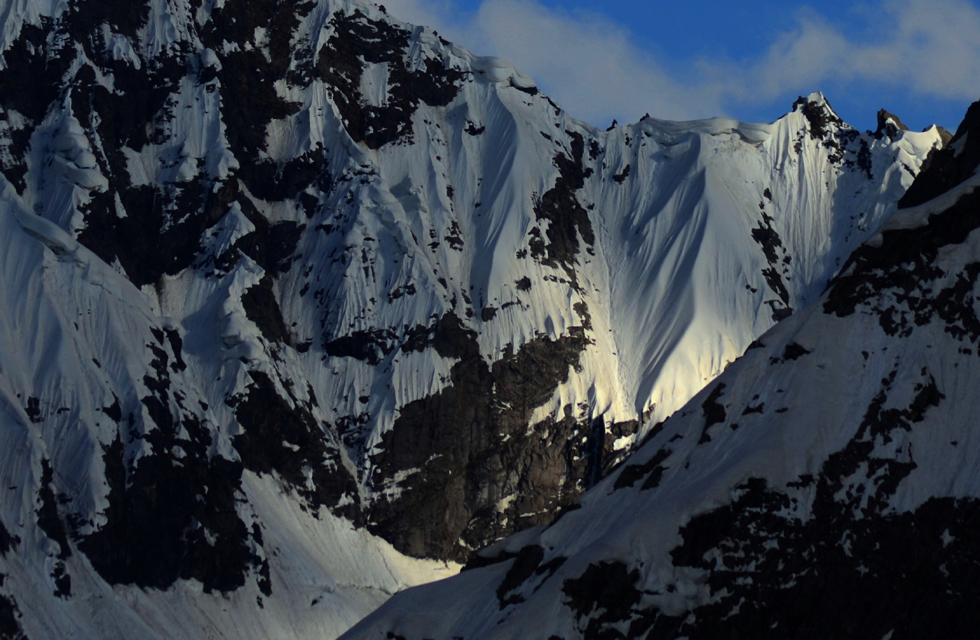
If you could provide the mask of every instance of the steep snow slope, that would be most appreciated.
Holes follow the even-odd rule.
[[[799,101],[787,116],[768,126],[720,120],[677,124],[651,119],[603,133],[572,119],[505,61],[474,56],[424,28],[401,24],[372,4],[353,0],[177,2],[3,0],[0,76],[0,220],[7,243],[0,275],[0,392],[4,405],[0,468],[9,491],[0,511],[5,629],[23,628],[28,637],[334,637],[399,588],[452,572],[451,565],[402,556],[455,560],[510,533],[549,521],[624,455],[634,438],[677,409],[776,321],[815,298],[848,254],[885,221],[928,154],[941,140],[939,131],[860,134],[841,122],[819,94]]]
[[[705,638],[876,638],[971,637],[980,619],[975,603],[980,595],[980,545],[975,534],[980,512],[980,441],[977,434],[980,325],[980,178],[980,103],[976,103],[948,148],[934,157],[883,231],[857,250],[824,296],[762,337],[751,350],[663,425],[624,465],[583,496],[578,506],[550,526],[526,531],[481,552],[459,577],[399,594],[344,638]]]

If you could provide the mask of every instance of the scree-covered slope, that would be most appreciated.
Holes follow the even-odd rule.
[[[691,638],[955,638],[972,636],[980,619],[980,543],[975,533],[980,519],[980,441],[977,434],[980,317],[980,105],[976,103],[948,148],[933,158],[882,232],[857,249],[827,292],[811,306],[771,330],[721,376],[658,429],[636,453],[553,525],[526,531],[479,553],[459,577],[399,594],[344,638],[563,638]]]
[[[32,638],[91,637],[202,638],[335,637],[400,589],[450,574],[477,549],[526,528],[546,524],[592,485],[775,323],[815,300],[850,254],[887,220],[931,151],[942,144],[941,131],[903,132],[886,113],[877,133],[859,133],[841,121],[819,93],[801,99],[776,123],[644,121],[602,132],[573,119],[506,61],[479,57],[360,0],[111,0],[2,0],[0,42],[0,287],[0,524],[0,634]]]

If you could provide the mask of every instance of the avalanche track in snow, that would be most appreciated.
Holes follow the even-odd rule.
[[[876,133],[860,133],[842,122],[819,93],[799,100],[784,118],[764,126],[721,119],[676,124],[652,119],[602,132],[572,118],[504,60],[479,57],[362,0],[1,1],[0,9],[0,228],[6,247],[0,259],[0,473],[6,491],[0,506],[0,633],[10,637],[336,637],[398,590],[450,574],[476,550],[518,531],[548,523],[609,471],[776,322],[816,301],[851,253],[886,222],[932,149],[943,145],[941,131],[902,132],[886,117]]]

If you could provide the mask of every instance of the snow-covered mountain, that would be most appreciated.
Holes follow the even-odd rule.
[[[887,638],[891,640],[974,636],[980,619],[980,540],[976,534],[980,508],[980,435],[977,430],[980,329],[980,103],[975,103],[948,148],[935,155],[883,229],[853,254],[841,274],[815,303],[765,334],[744,356],[650,436],[640,450],[555,523],[524,532],[479,553],[460,577],[401,593],[344,638],[565,638]]]
[[[0,504],[0,632],[12,637],[334,637],[401,588],[447,575],[475,550],[515,532],[549,522],[679,408],[779,320],[815,301],[849,255],[889,217],[943,132],[908,133],[887,113],[874,135],[847,127],[818,93],[802,99],[774,124],[753,125],[726,120],[674,123],[650,119],[604,132],[574,120],[504,60],[476,57],[428,29],[402,24],[376,5],[358,0],[93,1],[1,0],[0,5],[0,227],[6,248],[0,258],[0,473],[7,489]]]

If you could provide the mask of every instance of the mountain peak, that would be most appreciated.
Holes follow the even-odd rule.
[[[814,92],[805,97],[799,97],[793,104],[793,112],[801,112],[809,122],[811,136],[823,139],[835,129],[847,126],[834,110],[822,92]]]
[[[954,135],[944,147],[931,153],[920,175],[899,203],[900,209],[917,206],[943,194],[975,175],[980,163],[980,102],[975,102],[968,109],[964,119]]]
[[[895,115],[882,108],[877,115],[877,127],[875,135],[879,137],[886,136],[893,138],[901,131],[909,131],[908,127]]]

